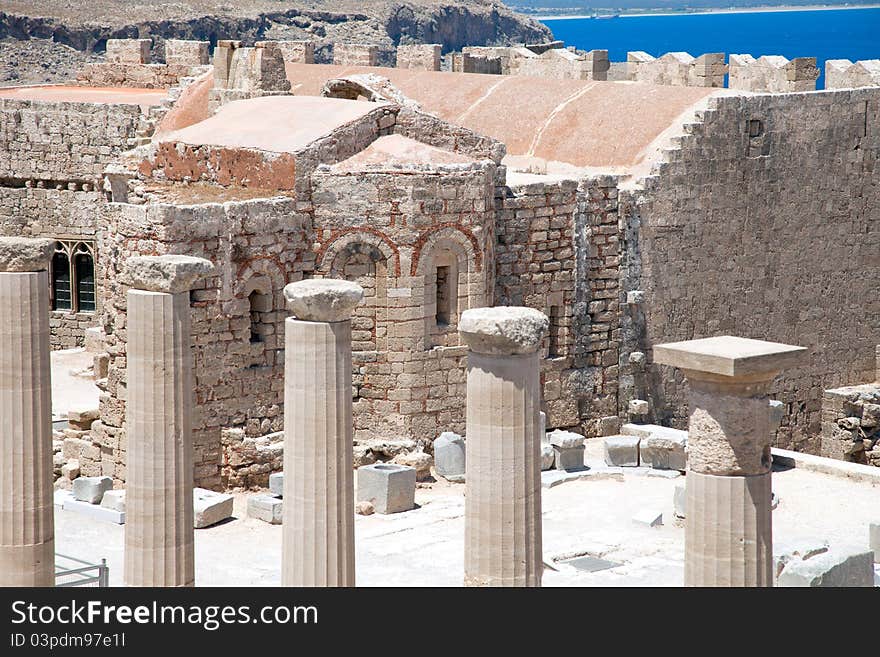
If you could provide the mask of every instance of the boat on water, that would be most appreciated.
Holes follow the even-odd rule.
[[[597,13],[594,13],[591,17],[591,18],[598,19],[610,19],[619,18],[620,14],[603,14],[601,15]]]

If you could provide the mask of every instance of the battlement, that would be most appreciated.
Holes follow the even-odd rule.
[[[400,45],[397,49],[397,68],[437,71],[441,70],[441,58],[442,46],[439,44],[418,44],[416,45]]]
[[[198,68],[210,64],[208,41],[178,40],[169,39],[164,42],[165,63],[150,63],[151,41],[148,39],[111,39],[107,41],[106,61],[88,64],[77,74],[77,83],[84,86],[101,87],[119,87],[153,89],[165,89],[178,86],[182,78],[198,74]]]
[[[220,40],[214,50],[214,86],[209,95],[209,108],[212,112],[222,105],[235,100],[272,95],[288,95],[292,87],[286,77],[282,49],[277,41],[259,41],[252,47],[243,47],[241,41]]]
[[[756,59],[749,54],[731,54],[729,58],[729,88],[755,92],[801,92],[816,90],[816,81],[819,75],[815,57],[803,57],[790,60],[782,56],[762,56]]]
[[[829,60],[825,62],[825,89],[854,88],[880,86],[880,59],[855,61],[855,63],[845,59]]]
[[[727,72],[727,67],[724,62],[724,53],[709,53],[694,57],[686,52],[671,52],[656,58],[643,51],[627,52],[627,80],[645,82],[661,85],[711,87],[724,87],[724,77]]]
[[[379,49],[377,45],[369,44],[350,44],[336,43],[333,47],[333,63],[338,65],[355,66],[377,66]]]

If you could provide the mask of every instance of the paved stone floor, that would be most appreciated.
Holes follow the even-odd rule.
[[[544,586],[677,586],[682,583],[684,529],[672,516],[673,490],[684,478],[671,479],[627,473],[620,479],[606,478],[567,482],[543,491],[544,560],[559,570],[545,569]],[[463,577],[464,486],[442,482],[416,491],[417,509],[397,515],[356,517],[357,583],[362,586],[459,586]],[[775,544],[824,538],[834,545],[867,547],[868,522],[877,520],[880,487],[807,471],[793,469],[774,474],[774,490],[781,500],[773,514]],[[245,517],[247,493],[235,494],[235,518],[212,528],[196,530],[196,583],[203,586],[279,585],[280,579],[281,528]],[[57,552],[91,561],[108,558],[111,585],[122,584],[123,550],[123,527],[56,509]],[[620,564],[614,568],[588,573],[555,563],[557,559],[586,554]],[[636,525],[631,518],[645,508],[662,511],[664,526],[653,528]],[[594,462],[601,457],[601,441],[588,441],[587,462]]]

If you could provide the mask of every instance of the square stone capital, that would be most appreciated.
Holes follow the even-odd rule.
[[[653,349],[654,363],[669,365],[685,370],[733,378],[774,374],[788,367],[798,364],[806,349],[802,347],[778,343],[731,336],[716,336],[716,337],[655,345]]]

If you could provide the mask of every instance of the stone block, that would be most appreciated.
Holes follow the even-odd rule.
[[[782,587],[874,587],[874,553],[869,550],[861,550],[833,548],[827,551],[807,559],[792,560],[784,565],[777,579],[777,586]]]
[[[424,481],[430,479],[431,475],[431,467],[433,464],[433,457],[425,452],[420,450],[412,452],[398,455],[393,459],[392,463],[413,467],[416,471],[417,481]]]
[[[269,489],[272,495],[283,499],[284,473],[280,473],[274,473],[269,476]]]
[[[104,495],[101,502],[101,507],[124,513],[125,511],[125,500],[126,494],[125,490],[107,490]]]
[[[541,470],[544,471],[553,469],[555,459],[554,448],[548,444],[541,444]]]
[[[99,410],[97,406],[85,406],[74,408],[68,411],[68,421],[72,424],[88,428],[94,420],[99,419],[100,415]]]
[[[604,438],[604,451],[606,464],[610,466],[635,467],[639,467],[639,448],[640,438],[637,436],[631,436],[615,435]]]
[[[465,441],[461,436],[453,432],[443,432],[434,442],[434,468],[436,473],[446,479],[452,481],[460,482],[464,481],[466,468],[466,458]]]
[[[205,528],[232,517],[233,509],[233,495],[222,493],[194,487],[193,492],[194,516],[194,528]]]
[[[554,445],[552,447],[554,454],[554,467],[558,470],[573,471],[585,468],[584,457],[585,450],[583,446],[570,448],[558,447]]]
[[[633,517],[633,522],[636,524],[651,527],[663,526],[663,521],[662,512],[650,509],[646,509],[639,512]]]
[[[78,478],[80,474],[80,464],[78,459],[70,459],[68,462],[61,466],[61,474],[64,479],[74,480]]]
[[[249,497],[247,505],[247,516],[253,518],[272,524],[281,524],[283,516],[283,503],[282,499],[269,494],[262,494]]]
[[[73,495],[76,500],[92,504],[100,504],[105,493],[113,488],[113,482],[111,477],[107,476],[98,476],[94,477],[79,477],[73,481]]]
[[[367,501],[373,503],[376,513],[387,514],[406,511],[414,508],[414,501],[416,478],[416,468],[397,464],[379,463],[358,468],[358,482],[357,501]]]
[[[88,502],[68,498],[63,501],[62,506],[62,510],[77,513],[103,521],[121,524],[125,524],[125,513]]]
[[[677,484],[674,491],[673,508],[675,517],[684,519],[686,516],[686,486],[683,484]]]
[[[788,563],[794,560],[806,560],[828,551],[829,546],[827,541],[820,539],[812,539],[804,540],[803,539],[793,542],[785,542],[775,541],[773,547],[774,571],[774,577],[777,577]]]
[[[640,460],[641,464],[657,469],[685,471],[686,467],[686,455],[687,433],[674,430],[652,432],[647,438],[643,438],[640,443]]]
[[[880,563],[880,523],[869,523],[869,548],[874,552],[874,560],[876,563]]]

